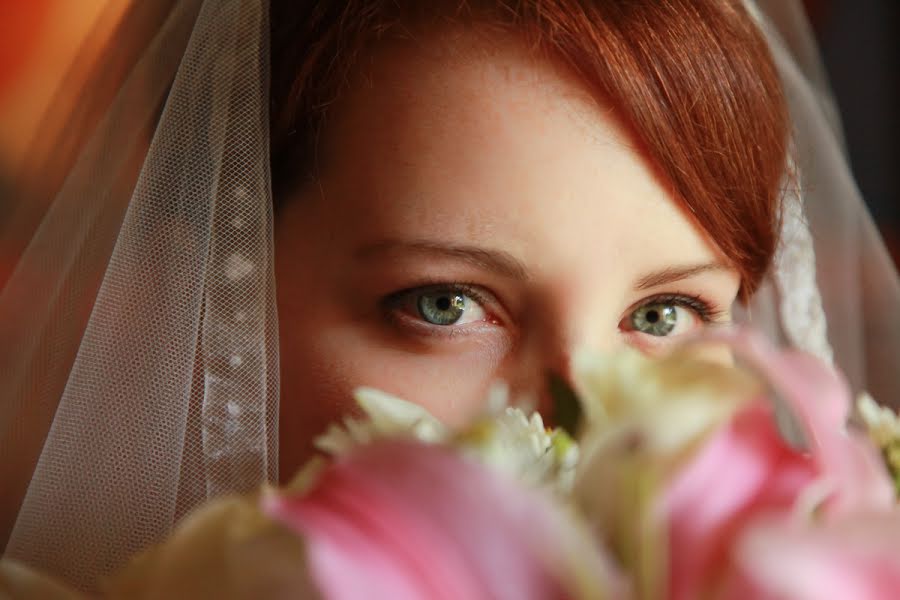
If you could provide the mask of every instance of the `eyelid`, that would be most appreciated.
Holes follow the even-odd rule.
[[[501,321],[505,320],[505,309],[502,304],[493,293],[482,286],[476,284],[453,282],[439,282],[419,285],[406,288],[397,292],[392,293],[382,300],[383,307],[389,310],[398,308],[403,301],[417,295],[440,291],[448,291],[465,295],[473,299],[483,308],[492,320]]]
[[[447,291],[464,294],[474,299],[480,303],[485,302],[490,302],[492,299],[490,295],[483,293],[482,289],[478,286],[473,284],[451,282],[453,283],[428,283],[420,285],[412,286],[390,294],[384,300],[389,302],[416,294],[425,294],[430,292]]]
[[[692,310],[703,323],[713,323],[719,321],[727,312],[697,294],[674,292],[653,295],[643,299],[632,305],[626,312],[625,319],[641,307],[653,304],[674,304]]]

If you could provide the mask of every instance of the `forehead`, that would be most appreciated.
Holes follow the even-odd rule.
[[[341,99],[333,106],[321,141],[320,168],[322,191],[327,190],[328,206],[340,212],[343,230],[361,237],[414,237],[482,245],[500,245],[537,269],[649,270],[660,266],[660,256],[686,263],[708,260],[716,254],[715,247],[670,197],[616,119],[613,109],[598,102],[575,75],[554,61],[530,51],[522,41],[505,35],[450,29],[426,38],[382,45],[362,62]]]
[[[600,107],[577,76],[556,61],[528,50],[522,40],[507,32],[457,28],[439,29],[409,40],[385,42],[377,45],[359,62],[338,102],[332,108],[323,147],[326,156],[347,151],[339,144],[349,138],[375,140],[391,136],[397,141],[420,142],[428,135],[447,137],[448,133],[464,133],[487,139],[518,130],[526,119],[539,129],[552,126],[553,118],[563,113],[569,117],[569,125],[581,125],[582,134],[590,136],[598,123],[593,117]],[[549,119],[534,119],[542,111],[550,111]]]

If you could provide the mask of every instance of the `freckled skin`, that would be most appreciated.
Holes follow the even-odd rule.
[[[614,119],[613,111],[596,103],[579,81],[549,60],[535,58],[518,42],[459,32],[431,37],[425,45],[380,48],[331,112],[320,150],[320,179],[286,200],[276,226],[276,266],[282,367],[281,472],[288,478],[308,455],[311,439],[352,406],[351,391],[359,385],[373,386],[421,404],[449,423],[460,423],[478,410],[492,381],[503,377],[518,390],[540,396],[547,369],[566,375],[572,351],[582,346],[608,351],[629,343],[647,352],[660,352],[671,338],[655,338],[621,328],[639,302],[659,293],[695,295],[720,308],[725,321],[740,284],[737,273],[729,269],[707,271],[672,284],[637,291],[635,282],[646,274],[672,267],[722,261],[717,249],[670,198]],[[438,332],[409,309],[398,318],[384,307],[384,298],[401,290],[437,282],[473,284],[488,291],[484,319]],[[529,271],[527,280],[501,275],[469,261],[423,252],[392,251],[360,258],[360,247],[398,238],[503,251]]]

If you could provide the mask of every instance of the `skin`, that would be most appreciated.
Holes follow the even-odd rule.
[[[281,473],[289,477],[310,453],[310,440],[338,417],[352,411],[351,391],[362,384],[420,403],[447,423],[458,424],[480,411],[489,388],[498,378],[509,382],[515,392],[543,401],[547,371],[568,377],[572,353],[581,348],[609,352],[629,345],[648,353],[662,353],[681,337],[706,325],[695,309],[667,300],[677,313],[677,327],[665,337],[634,330],[634,310],[660,294],[693,297],[709,305],[712,322],[727,322],[741,281],[713,244],[668,193],[608,107],[598,104],[581,81],[549,59],[537,57],[515,39],[487,38],[470,31],[440,34],[416,45],[384,45],[374,52],[332,109],[321,140],[317,180],[288,199],[276,225],[276,272],[282,356]],[[469,299],[459,323],[431,325],[419,310],[417,286],[470,284],[481,301]],[[438,290],[432,300],[454,293]]]

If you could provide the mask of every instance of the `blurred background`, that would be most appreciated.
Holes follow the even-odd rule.
[[[816,34],[842,117],[851,164],[860,188],[897,264],[900,264],[900,0],[803,0]],[[12,174],[19,172],[47,108],[64,76],[77,81],[78,73],[72,73],[73,58],[78,55],[80,64],[86,65],[99,53],[131,0],[0,0],[0,219],[3,219],[4,190],[8,190]],[[87,40],[86,33],[92,30],[99,33]]]
[[[70,71],[77,55],[80,63],[86,65],[98,56],[131,0],[0,0],[0,177],[8,177],[17,171],[45,113],[65,76],[74,77]],[[98,35],[87,36],[94,30]]]
[[[900,265],[900,0],[806,0],[805,4],[819,44],[841,114],[850,160],[857,182],[894,258],[895,264]]]

